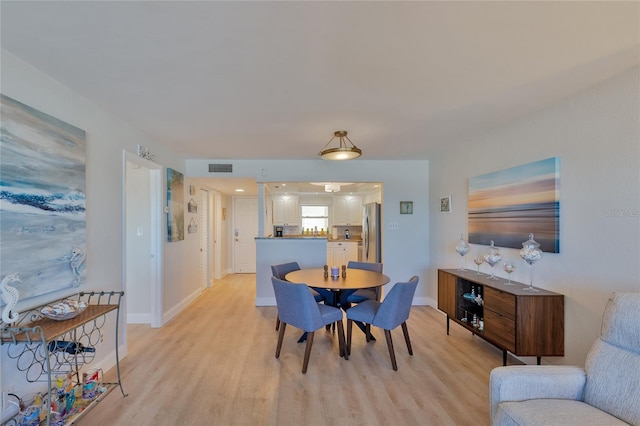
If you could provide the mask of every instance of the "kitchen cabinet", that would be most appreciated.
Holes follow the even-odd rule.
[[[296,196],[284,195],[286,196],[277,196],[273,197],[273,224],[276,225],[290,226],[295,225],[299,226],[301,222],[299,203],[298,197]]]
[[[334,226],[347,226],[362,225],[362,199],[360,196],[347,195],[343,196],[335,196],[333,202],[333,218],[332,222]]]
[[[487,274],[478,274],[472,271],[440,270],[438,272],[438,309],[447,314],[447,334],[449,334],[449,323],[452,321],[503,350],[503,364],[506,365],[507,351],[519,356],[536,356],[539,365],[541,356],[564,356],[564,295],[541,289],[537,292],[522,290],[528,286],[511,280],[514,285],[510,286],[503,285],[503,279],[492,282]]]
[[[327,265],[332,266],[336,266],[347,265],[349,261],[358,261],[358,242],[346,242],[340,241],[338,242],[327,242]]]

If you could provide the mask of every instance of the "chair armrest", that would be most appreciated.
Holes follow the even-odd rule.
[[[492,370],[490,377],[490,398],[491,418],[494,418],[499,403],[503,401],[519,401],[531,399],[561,399],[582,400],[584,387],[586,382],[586,375],[583,368],[570,366],[535,366],[526,365],[522,366],[514,366],[498,367]]]

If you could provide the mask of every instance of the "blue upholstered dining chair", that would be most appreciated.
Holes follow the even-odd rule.
[[[413,276],[406,282],[397,282],[381,303],[374,300],[366,300],[347,310],[347,354],[350,354],[353,321],[358,321],[384,329],[393,370],[397,372],[397,365],[390,331],[401,325],[409,354],[413,355],[411,344],[406,323],[409,316],[413,298],[419,279],[417,276]],[[366,341],[370,341],[369,336]]]
[[[340,304],[343,306],[349,306],[350,303],[359,303],[368,300],[373,300],[380,301],[381,289],[380,287],[373,289],[369,289],[347,290],[342,293]],[[381,273],[383,272],[383,264],[380,263],[349,261],[347,267],[350,269],[358,269],[371,271]]]
[[[301,269],[297,262],[288,262],[288,263],[273,265],[271,267],[272,275],[282,280],[285,280],[285,276],[290,272],[296,271]],[[315,290],[310,288],[310,290],[316,302],[321,302],[325,300],[325,295],[322,294]],[[276,321],[276,332],[279,328],[280,322],[279,316],[277,316]]]
[[[340,355],[348,359],[348,354],[346,349],[343,322],[343,313],[341,309],[316,302],[310,292],[307,284],[292,283],[272,277],[272,281],[281,323],[275,357],[279,357],[287,324],[303,330],[307,333],[305,352],[302,369],[302,374],[306,373],[315,331],[329,324],[337,323]]]

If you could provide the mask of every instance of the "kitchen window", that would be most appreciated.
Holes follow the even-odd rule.
[[[329,206],[325,205],[301,205],[302,220],[301,221],[302,231],[309,229],[312,231],[316,229],[320,232],[323,228],[327,234],[328,233],[329,217]]]

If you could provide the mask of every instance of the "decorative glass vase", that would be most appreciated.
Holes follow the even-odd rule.
[[[529,287],[523,289],[534,292],[538,292],[540,290],[533,288],[533,265],[540,260],[541,260],[543,251],[539,248],[540,244],[535,241],[532,232],[529,235],[529,240],[522,243],[522,248],[520,251],[520,257],[529,265],[530,269],[530,282]]]
[[[502,258],[500,254],[499,249],[494,246],[494,241],[492,240],[486,254],[484,256],[484,261],[491,266],[491,276],[487,279],[496,280],[500,279],[495,276],[495,265],[500,262]]]
[[[469,252],[470,248],[466,241],[464,240],[463,235],[462,233],[460,237],[456,246],[456,251],[461,257],[461,265],[459,269],[461,271],[465,271],[465,267],[464,256]]]

